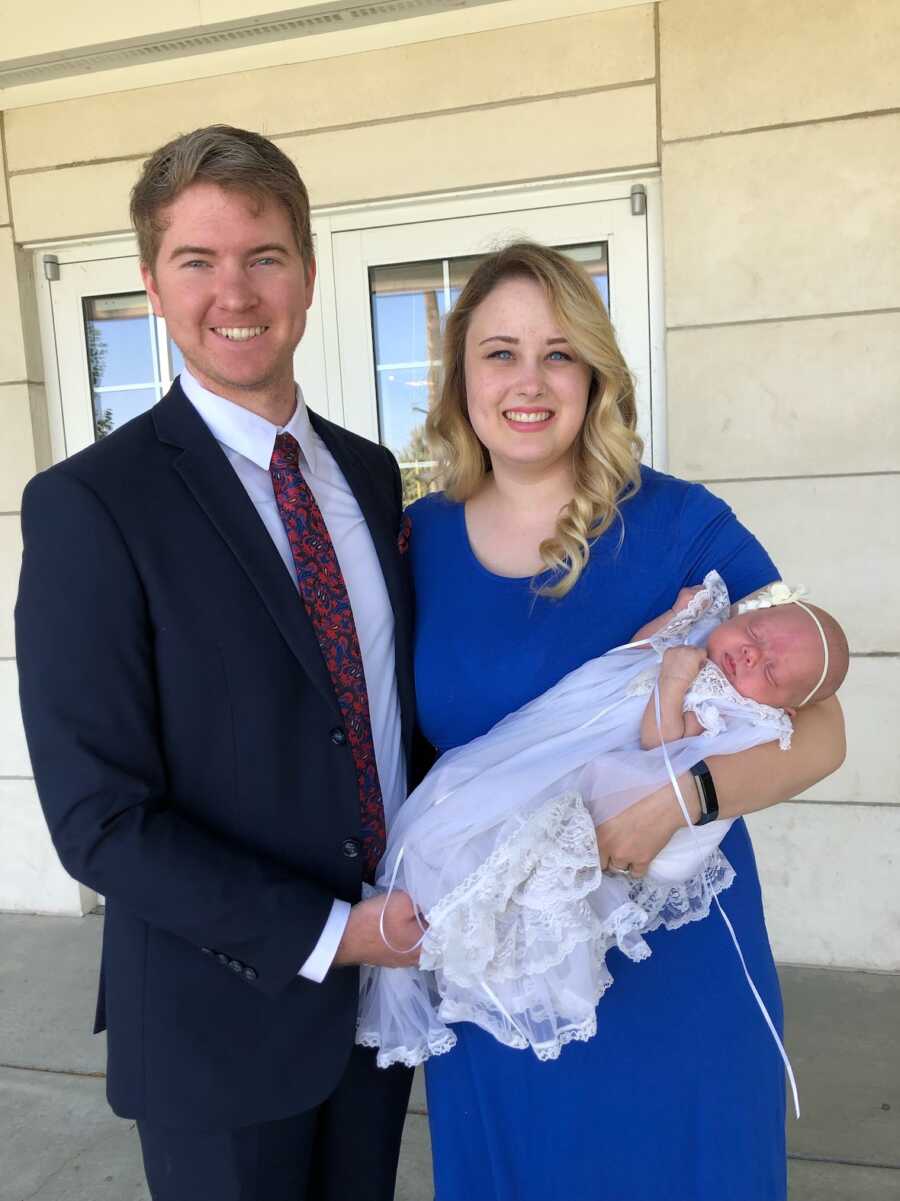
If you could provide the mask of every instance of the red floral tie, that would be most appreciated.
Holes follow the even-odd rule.
[[[366,685],[360,648],[349,597],[333,543],[312,492],[299,469],[299,444],[291,434],[277,435],[270,467],[276,501],[292,552],[299,589],[330,674],[343,719],[356,770],[359,790],[366,879],[373,879],[375,869],[385,849],[385,827],[383,803],[374,750]]]

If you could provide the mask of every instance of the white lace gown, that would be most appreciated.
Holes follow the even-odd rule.
[[[612,982],[605,955],[613,945],[635,961],[651,954],[643,935],[662,926],[670,929],[707,916],[713,897],[731,884],[735,874],[718,848],[731,822],[680,829],[640,880],[600,872],[594,828],[661,786],[668,778],[666,755],[676,776],[706,756],[733,753],[770,740],[789,746],[792,728],[786,713],[741,697],[712,663],[706,662],[684,701],[703,726],[703,733],[648,751],[640,749],[640,720],[656,681],[662,653],[671,645],[704,644],[713,628],[729,617],[730,602],[723,580],[713,571],[690,604],[642,648],[613,650],[570,673],[546,693],[504,719],[482,736],[445,754],[396,815],[376,886],[408,891],[425,917],[419,970],[363,968],[357,1042],[378,1049],[378,1065],[417,1064],[454,1046],[453,1022],[473,1021],[507,1046],[532,1049],[540,1059],[556,1058],[567,1041],[588,1039],[596,1030],[596,1003]]]

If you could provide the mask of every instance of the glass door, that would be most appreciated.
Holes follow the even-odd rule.
[[[646,239],[643,219],[633,217],[627,199],[337,232],[333,236],[335,286],[340,322],[340,365],[346,423],[353,429],[390,447],[400,462],[407,502],[432,487],[433,467],[424,438],[424,417],[437,387],[443,322],[476,264],[494,248],[521,236],[559,247],[586,267],[612,317],[624,354],[637,379],[640,431],[649,448],[651,431],[649,310]]]

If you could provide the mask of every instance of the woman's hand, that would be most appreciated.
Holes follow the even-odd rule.
[[[774,741],[733,754],[708,758],[707,763],[715,783],[721,819],[735,818],[787,800],[815,784],[840,766],[846,751],[843,715],[836,696],[801,708],[796,717],[791,749],[785,753]],[[644,875],[653,858],[685,822],[672,789],[668,784],[596,828],[602,868],[629,869],[634,876]],[[682,775],[677,779],[692,821],[700,816],[699,800],[691,774]]]
[[[636,877],[645,875],[653,858],[663,849],[677,829],[684,826],[684,816],[669,784],[632,805],[621,813],[596,827],[596,832],[602,870],[625,871]],[[694,778],[688,773],[677,778],[692,820],[696,820],[701,812]]]

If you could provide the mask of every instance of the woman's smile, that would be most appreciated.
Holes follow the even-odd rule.
[[[536,432],[547,427],[555,415],[553,411],[545,408],[533,409],[522,407],[504,410],[503,415],[507,423],[513,428],[521,429],[525,432]]]

